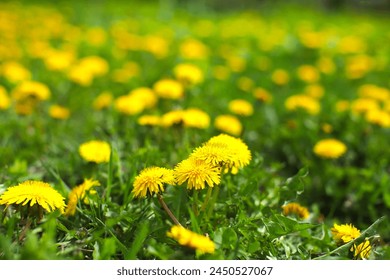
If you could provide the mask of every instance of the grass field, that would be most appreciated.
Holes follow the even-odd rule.
[[[349,11],[329,12],[293,6],[268,5],[255,9],[218,11],[195,3],[178,4],[173,1],[146,2],[65,1],[55,5],[44,1],[0,2],[0,259],[300,259],[390,259],[390,148],[390,70],[389,19],[383,14],[356,13]]]

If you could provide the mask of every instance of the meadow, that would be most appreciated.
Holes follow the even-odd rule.
[[[361,13],[346,10],[333,12],[277,4],[256,9],[216,11],[194,3],[186,5],[168,1],[153,2],[61,1],[56,5],[44,1],[0,2],[0,259],[146,260],[211,259],[235,260],[390,259],[390,148],[390,71],[389,19],[383,14]]]

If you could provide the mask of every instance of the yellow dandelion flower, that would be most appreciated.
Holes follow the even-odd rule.
[[[248,92],[252,90],[255,84],[255,83],[251,78],[243,76],[238,79],[237,84],[238,88],[242,90],[243,91]]]
[[[227,154],[229,154],[229,160],[222,166],[225,168],[234,170],[239,169],[249,164],[251,160],[251,153],[248,147],[241,139],[233,137],[229,135],[225,134],[221,134],[213,137],[207,141],[205,145],[210,145],[214,148],[218,146],[224,148]]]
[[[366,113],[365,118],[366,120],[371,123],[378,125],[382,127],[390,127],[390,113],[384,110],[370,110]]]
[[[193,85],[201,83],[203,80],[203,74],[200,68],[192,64],[185,63],[177,65],[177,66],[173,69],[175,77],[186,85]]]
[[[353,240],[360,236],[360,230],[359,230],[351,224],[345,224],[337,225],[339,224],[334,224],[333,228],[331,228],[331,232],[334,240],[338,243],[347,243],[352,240]]]
[[[137,101],[140,104],[142,104],[144,108],[149,108],[147,109],[153,108],[157,104],[158,98],[155,92],[151,89],[147,87],[140,87],[132,90],[128,95],[132,98],[134,98],[133,102]]]
[[[213,76],[217,79],[223,81],[227,80],[230,76],[231,73],[229,68],[225,66],[220,65],[213,67]]]
[[[184,95],[184,90],[183,85],[179,82],[175,80],[171,79],[163,79],[156,82],[153,87],[154,90],[159,97],[167,99],[179,99],[183,97]]]
[[[298,217],[302,219],[306,219],[308,218],[310,214],[308,209],[306,207],[302,206],[298,203],[289,203],[287,204],[282,206],[283,212],[284,215],[288,215],[293,214],[297,215]]]
[[[93,102],[93,108],[96,110],[101,110],[110,106],[113,100],[113,96],[110,92],[106,91],[104,91],[95,98]]]
[[[326,158],[330,158],[334,159],[339,157],[343,155],[347,150],[347,149],[346,145],[342,142],[336,139],[325,139],[317,142],[314,147],[313,150],[316,155],[320,157]]]
[[[215,251],[215,243],[207,237],[196,233],[184,228],[184,227],[178,225],[174,225],[167,234],[167,236],[172,238],[176,240],[179,244],[196,250],[201,253],[209,253],[213,254]]]
[[[109,66],[107,61],[101,57],[97,56],[88,56],[79,60],[78,64],[79,64],[81,68],[85,69],[88,72],[92,74],[92,76],[101,76],[105,75],[108,71],[109,70]]]
[[[201,129],[205,129],[209,127],[210,123],[210,119],[209,115],[205,112],[199,109],[195,108],[191,108],[186,110],[185,109],[183,116],[183,125],[186,127],[192,127]]]
[[[85,179],[83,183],[79,185],[72,189],[68,196],[68,201],[66,209],[64,215],[68,216],[72,216],[75,215],[77,205],[78,201],[84,200],[84,203],[88,204],[87,194],[94,194],[97,192],[91,188],[96,186],[100,186],[100,183],[96,180],[89,179]]]
[[[236,116],[230,115],[220,115],[215,118],[214,123],[214,127],[223,132],[228,133],[232,135],[237,136],[241,135],[243,129],[242,125],[240,121]]]
[[[4,110],[10,107],[11,100],[10,99],[7,93],[5,88],[1,86],[0,87],[0,110]]]
[[[297,72],[298,78],[307,83],[314,83],[319,81],[320,75],[318,71],[314,66],[310,65],[302,65],[298,67]]]
[[[306,94],[314,98],[318,99],[322,97],[323,97],[325,91],[323,87],[321,85],[317,84],[310,84],[305,87],[305,94]]]
[[[167,127],[180,124],[183,122],[183,119],[185,112],[184,110],[173,110],[162,115],[161,120],[161,122],[162,126]]]
[[[350,108],[353,113],[358,114],[364,114],[368,112],[368,111],[379,110],[380,110],[380,106],[378,101],[373,99],[367,98],[359,98],[353,101],[352,100],[351,106]]]
[[[150,115],[143,115],[139,117],[137,121],[139,125],[146,126],[157,126],[161,125],[161,118],[160,116]]]
[[[358,90],[359,96],[363,98],[369,98],[384,102],[390,99],[390,90],[385,88],[381,87],[371,84],[365,84],[361,86],[360,86]]]
[[[6,79],[12,83],[16,83],[27,80],[31,79],[31,72],[22,65],[18,63],[13,61],[8,61],[10,62],[3,63],[1,69],[2,74],[5,78]]]
[[[68,108],[58,105],[51,105],[49,109],[49,114],[52,118],[56,119],[60,119],[64,120],[69,118],[70,114],[70,110]]]
[[[127,115],[135,115],[141,113],[145,108],[145,102],[139,98],[135,96],[127,95],[122,95],[115,99],[114,104],[116,110],[121,113]]]
[[[19,101],[24,100],[31,97],[41,101],[49,99],[51,94],[49,88],[44,84],[39,82],[33,81],[25,81],[21,83],[12,91],[12,97],[15,101]]]
[[[368,259],[372,248],[369,240],[365,240],[365,241],[359,244],[360,245],[353,244],[353,247],[350,248],[351,252],[353,252],[354,256],[354,258]]]
[[[100,163],[109,162],[110,158],[111,149],[109,143],[108,143],[104,141],[95,140],[91,140],[80,145],[79,148],[79,153],[84,160],[91,162]]]
[[[133,189],[132,194],[133,192],[134,197],[145,197],[149,194],[152,195],[155,193],[160,193],[164,191],[164,184],[169,184],[173,185],[176,183],[174,175],[172,170],[166,168],[158,167],[149,167],[144,169],[137,175],[133,184]]]
[[[271,103],[272,101],[272,95],[265,89],[258,87],[253,90],[253,96],[258,100],[265,103]]]
[[[321,106],[320,108],[320,103],[314,98],[310,96],[301,94],[297,94],[299,95],[293,95],[287,98],[285,102],[285,106],[287,110],[292,111],[299,110],[297,109],[302,109],[312,115],[316,115],[320,112]]]
[[[191,38],[189,38],[180,44],[179,49],[180,53],[183,58],[194,59],[202,59],[206,58],[209,52],[208,47],[201,42],[201,41]]]
[[[253,110],[253,105],[249,102],[243,99],[234,99],[236,100],[231,100],[228,105],[229,110],[233,113],[238,115],[245,116],[250,116],[253,114],[254,108]]]
[[[350,107],[350,102],[346,100],[341,100],[337,101],[337,102],[335,106],[336,111],[339,112],[343,112],[347,111]]]
[[[200,147],[196,148],[191,154],[190,157],[193,158],[197,160],[203,161],[213,166],[225,166],[231,162],[232,160],[232,156],[229,152],[229,150],[227,144],[226,145],[222,145],[217,143],[205,143]]]
[[[4,205],[8,206],[14,204],[19,204],[23,206],[27,205],[31,207],[37,204],[48,212],[54,211],[58,208],[61,213],[64,213],[65,204],[64,201],[66,199],[49,184],[44,182],[39,181],[29,180],[12,187],[9,187],[0,197],[0,205]]]
[[[287,71],[282,69],[276,69],[272,74],[271,78],[274,83],[278,85],[284,85],[288,83],[290,79],[290,77]]]
[[[220,182],[220,168],[212,165],[204,161],[190,157],[184,160],[177,164],[174,170],[174,175],[179,186],[183,184],[183,183],[187,182],[187,189],[193,189],[193,188],[197,190],[205,188],[206,184],[210,187],[214,187],[214,185],[218,185]]]

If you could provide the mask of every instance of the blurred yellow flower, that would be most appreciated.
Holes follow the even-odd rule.
[[[238,88],[242,90],[243,91],[248,92],[252,90],[255,84],[253,80],[251,78],[244,76],[243,76],[238,79],[237,84]]]
[[[290,77],[287,71],[282,69],[276,69],[272,74],[271,76],[271,80],[276,84],[282,86],[282,85],[286,85],[289,82],[290,78]]]
[[[374,68],[375,64],[375,59],[367,55],[360,54],[352,57],[349,57],[346,61],[345,71],[347,79],[358,79],[363,77],[364,76]]]
[[[70,111],[68,108],[58,105],[51,105],[49,109],[49,114],[52,118],[66,120],[64,119],[68,119],[70,115]]]
[[[219,80],[223,81],[227,80],[230,76],[230,69],[228,67],[220,65],[216,65],[218,66],[214,66],[212,70],[213,74],[214,77]]]
[[[149,109],[155,107],[158,101],[158,98],[155,92],[151,89],[147,87],[139,87],[130,91],[128,95],[135,99],[139,100],[139,102],[143,104],[144,108]]]
[[[316,65],[320,72],[328,75],[333,74],[336,70],[336,65],[332,59],[331,57],[326,57],[322,56],[317,60]]]
[[[17,62],[11,61],[7,62],[6,62],[1,65],[0,72],[9,82],[14,83],[31,79],[31,72],[26,68],[24,66]]]
[[[231,100],[228,105],[228,107],[230,111],[231,112],[238,115],[245,116],[249,116],[253,115],[254,110],[252,104],[246,100],[242,99],[234,99],[236,100]]]
[[[187,85],[194,85],[203,82],[203,74],[200,68],[195,65],[186,63],[185,63],[175,66],[173,70],[175,77],[184,84]]]
[[[170,111],[162,115],[161,120],[161,125],[165,127],[169,127],[175,125],[182,124],[183,120],[183,115],[184,117],[185,111],[183,110],[172,110],[174,111]]]
[[[335,107],[337,112],[342,112],[347,111],[350,107],[350,102],[346,100],[339,100],[338,102],[337,100]]]
[[[137,121],[139,125],[146,126],[160,126],[161,124],[161,118],[160,116],[150,115],[143,115],[139,117]]]
[[[51,93],[49,87],[44,84],[40,82],[32,81],[22,81],[12,92],[12,99],[13,99],[18,102],[19,101],[24,100],[31,97],[37,100],[46,100],[50,98]]]
[[[382,127],[386,127],[386,128],[390,127],[390,112],[384,111],[386,110],[376,109],[372,109],[374,110],[370,110],[366,113],[365,118],[368,122],[378,125]]]
[[[377,86],[372,84],[365,84],[361,86],[360,86],[358,90],[359,96],[362,98],[368,98],[384,102],[387,100],[390,100],[390,90],[386,88]]]
[[[196,250],[201,253],[209,253],[213,254],[215,250],[215,246],[214,242],[207,237],[196,233],[184,228],[184,227],[178,225],[174,225],[167,234],[168,237],[171,237],[179,242],[179,244]]]
[[[164,191],[164,185],[166,184],[175,185],[176,181],[174,175],[173,170],[161,167],[149,167],[144,169],[137,175],[133,184],[133,189],[132,194],[133,192],[134,197],[145,197],[148,195],[152,195],[156,193],[160,193]]]
[[[303,109],[307,112],[312,115],[316,115],[320,112],[321,106],[320,108],[320,103],[314,98],[307,95],[301,94],[297,94],[299,95],[293,95],[287,98],[285,102],[285,107],[290,111],[294,111],[299,109]]]
[[[184,90],[183,85],[179,82],[175,80],[171,79],[164,79],[157,81],[153,86],[153,88],[157,95],[162,98],[171,99],[179,99],[183,97],[184,95]]]
[[[180,54],[183,58],[192,59],[204,59],[208,57],[209,51],[208,47],[203,43],[200,41],[193,38],[190,38],[185,40],[180,44],[179,48]]]
[[[241,135],[243,128],[242,124],[238,118],[232,115],[228,115],[224,114],[225,115],[220,115],[215,118],[214,123],[215,128],[223,132],[228,133],[232,135],[237,136]]]
[[[103,91],[102,93],[97,96],[94,100],[92,105],[95,110],[101,110],[110,106],[113,100],[113,95],[108,91]]]
[[[65,204],[64,202],[65,198],[50,185],[50,184],[40,181],[29,180],[18,184],[18,185],[10,187],[0,196],[0,205],[4,205],[8,206],[14,204],[19,204],[22,206],[28,205],[30,207],[37,205],[42,208],[48,212],[56,211],[54,210],[58,209],[62,213],[64,213]]]
[[[333,159],[338,158],[344,154],[347,150],[347,149],[346,145],[342,142],[336,139],[333,139],[329,138],[331,139],[326,139],[318,141],[315,145],[313,149],[314,152],[317,156],[325,158],[329,158]]]
[[[183,125],[186,127],[192,127],[201,129],[205,129],[209,127],[210,123],[210,119],[209,115],[205,112],[199,109],[195,108],[190,108],[185,110],[183,116],[182,115]]]
[[[89,162],[102,163],[109,162],[110,158],[111,150],[111,148],[108,142],[97,140],[91,140],[80,145],[79,148],[79,153],[81,157],[85,160]]]
[[[364,114],[370,111],[372,111],[376,110],[376,111],[380,110],[380,107],[378,101],[373,99],[365,98],[359,98],[354,100],[353,100],[350,107],[351,111],[356,114]]]
[[[316,83],[320,79],[320,75],[318,71],[314,66],[310,65],[302,65],[298,67],[297,72],[298,78],[307,83]]]
[[[324,89],[321,85],[317,84],[310,84],[306,86],[304,90],[305,92],[305,94],[309,95],[311,97],[318,99],[322,97],[323,97],[325,89],[324,91]]]
[[[0,110],[4,110],[10,107],[11,101],[7,93],[5,88],[2,86],[0,86]]]
[[[287,204],[282,206],[283,212],[283,214],[287,216],[287,215],[294,214],[298,216],[298,217],[302,219],[306,219],[308,218],[310,214],[308,209],[306,207],[302,206],[298,203],[289,203]]]
[[[94,194],[97,192],[92,188],[99,185],[100,187],[100,183],[96,180],[88,179],[84,179],[83,183],[77,186],[72,189],[68,196],[68,201],[64,215],[68,216],[72,216],[75,215],[77,204],[80,200],[87,204],[89,203],[88,200],[87,195],[90,194]]]
[[[253,90],[253,96],[258,100],[265,103],[271,103],[273,98],[269,91],[263,88],[258,87]]]
[[[117,111],[126,115],[135,115],[141,113],[145,108],[145,102],[139,98],[135,96],[129,95],[124,95],[117,98],[116,98],[114,102],[115,108]]]

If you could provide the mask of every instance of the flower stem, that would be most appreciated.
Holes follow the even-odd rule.
[[[201,207],[201,210],[202,212],[205,211],[206,208],[209,201],[211,197],[213,188],[209,187],[207,191],[207,193],[204,201]]]
[[[219,189],[220,189],[218,185],[214,186],[216,187],[212,187],[215,189],[211,198],[211,199],[208,210],[207,215],[207,219],[208,219],[213,211],[214,207],[215,204],[219,193]]]
[[[165,211],[175,224],[181,226],[180,222],[177,219],[168,207],[162,197],[161,194],[157,194],[158,200],[161,205]]]

